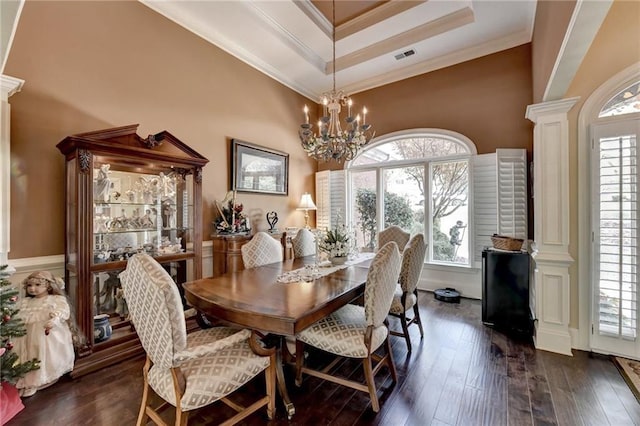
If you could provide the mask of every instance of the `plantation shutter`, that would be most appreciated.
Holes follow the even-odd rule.
[[[346,191],[345,170],[338,170],[336,171],[324,171],[316,173],[316,204],[317,208],[316,215],[316,227],[319,229],[329,229],[336,226],[340,221],[340,224],[345,224],[346,205]]]
[[[527,171],[526,150],[522,149],[496,149],[497,163],[497,173],[498,177],[497,188],[498,210],[498,234],[523,239],[527,239],[527,215],[528,211],[527,204]]]
[[[484,154],[473,157],[473,188],[474,200],[473,204],[475,233],[474,259],[477,263],[481,262],[481,254],[484,247],[491,246],[491,242],[490,237],[497,232],[498,227],[497,208],[498,204],[497,193],[496,153]]]
[[[594,284],[595,332],[600,335],[626,340],[635,340],[637,336],[637,314],[638,306],[637,293],[638,279],[637,275],[638,265],[638,153],[637,144],[638,124],[628,121],[626,126],[597,126],[594,130],[592,153],[595,171],[592,199],[593,243]]]
[[[477,263],[481,263],[481,253],[484,248],[492,246],[491,237],[495,233],[512,237],[526,239],[528,230],[527,223],[528,212],[527,203],[527,172],[526,150],[522,149],[497,149],[495,153],[478,155],[473,158],[473,177],[475,242],[474,249],[474,259]]]

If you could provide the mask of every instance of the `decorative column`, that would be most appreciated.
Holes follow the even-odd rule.
[[[569,252],[569,203],[568,112],[580,98],[572,98],[527,106],[526,118],[535,123],[534,132],[533,154],[534,170],[533,176],[534,216],[534,241],[536,250],[533,255],[536,268],[533,281],[531,302],[535,321],[534,341],[536,348],[572,356],[569,328],[570,310],[570,284],[569,267],[574,261]]]
[[[10,173],[11,168],[10,153],[10,105],[7,98],[20,91],[25,81],[4,75],[0,76],[0,90],[1,94],[0,103],[0,265],[6,265],[8,262],[8,254],[10,250]]]

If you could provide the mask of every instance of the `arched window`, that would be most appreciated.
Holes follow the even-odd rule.
[[[457,133],[440,129],[416,129],[383,136],[346,165],[349,191],[348,221],[354,226],[360,248],[376,249],[378,231],[394,224],[413,234],[423,232],[429,244],[427,262],[471,266],[472,233],[469,228],[471,211],[470,157],[476,154],[475,145],[466,137]]]

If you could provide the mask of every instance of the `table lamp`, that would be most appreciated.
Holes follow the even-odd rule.
[[[297,210],[304,210],[305,216],[305,228],[309,228],[308,221],[309,216],[308,213],[309,210],[316,210],[317,208],[313,201],[311,196],[309,193],[305,192],[302,196]]]

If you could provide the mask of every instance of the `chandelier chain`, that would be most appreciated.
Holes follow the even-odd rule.
[[[352,99],[341,91],[336,91],[336,19],[335,0],[332,1],[332,65],[331,69],[333,85],[331,91],[323,94],[321,100],[323,107],[323,114],[318,122],[318,133],[313,133],[313,125],[309,123],[308,106],[304,107],[305,122],[300,126],[299,135],[303,149],[312,157],[319,161],[345,161],[352,160],[357,154],[359,150],[370,142],[374,135],[371,124],[366,123],[367,108],[363,106],[362,113],[362,125],[360,115],[352,116]],[[341,130],[340,115],[342,105],[347,107],[347,116],[345,120],[345,131]]]

